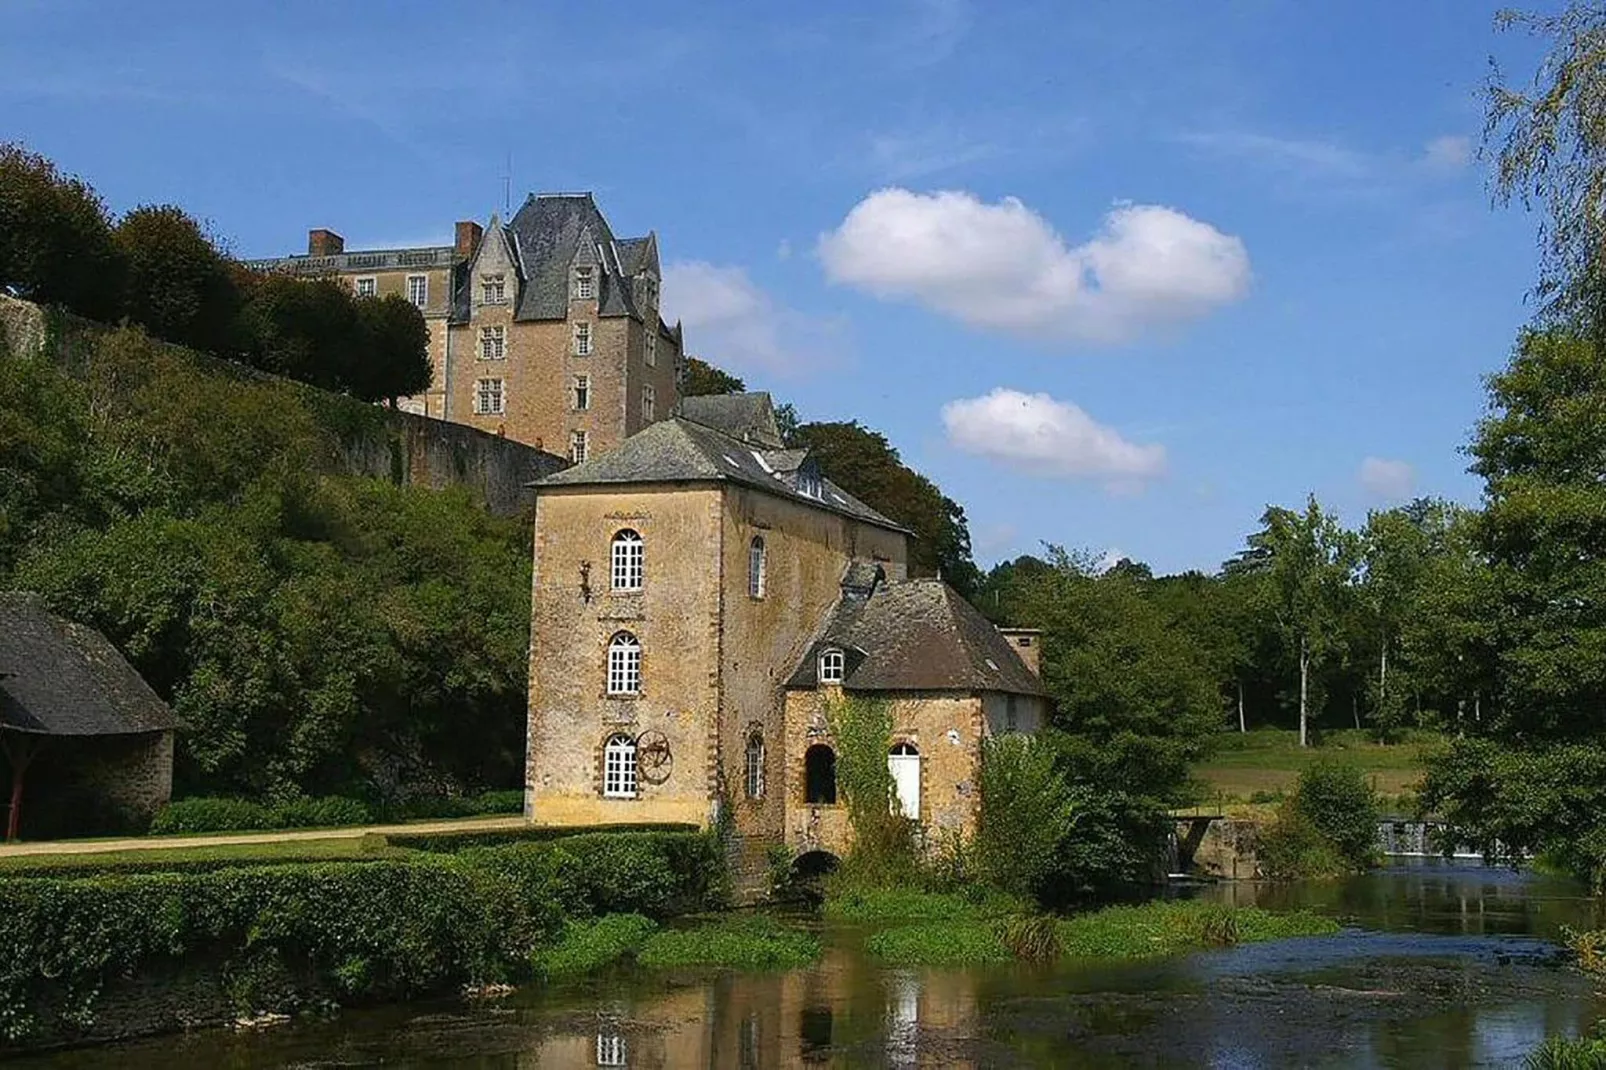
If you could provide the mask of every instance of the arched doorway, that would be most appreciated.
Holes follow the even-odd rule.
[[[833,750],[825,744],[814,744],[805,751],[805,801],[810,804],[823,805],[834,805],[837,800],[836,776],[835,772],[836,758]]]
[[[900,814],[912,820],[920,820],[920,761],[918,749],[912,743],[902,742],[891,747],[888,758],[889,771],[893,780]]]

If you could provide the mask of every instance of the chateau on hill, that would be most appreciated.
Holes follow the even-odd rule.
[[[431,388],[400,403],[408,411],[479,428],[582,462],[618,446],[627,436],[667,416],[675,408],[683,352],[681,327],[665,325],[658,310],[661,270],[656,235],[617,239],[589,193],[531,195],[505,224],[494,214],[485,228],[470,220],[456,223],[454,245],[346,252],[341,236],[327,229],[310,230],[307,254],[247,263],[253,270],[339,277],[361,295],[400,294],[419,307],[430,329]]]
[[[981,741],[992,733],[1035,730],[1045,718],[1046,696],[1037,676],[1037,633],[1001,631],[939,580],[907,577],[907,531],[825,479],[808,451],[784,448],[767,394],[688,398],[675,415],[634,435],[613,451],[542,479],[536,486],[526,809],[535,823],[553,825],[638,822],[713,823],[723,805],[731,807],[748,877],[762,872],[765,847],[784,843],[797,857],[817,850],[840,855],[850,835],[836,785],[836,752],[826,708],[845,694],[889,700],[895,732],[887,758],[903,812],[929,830],[966,831],[976,818]]]

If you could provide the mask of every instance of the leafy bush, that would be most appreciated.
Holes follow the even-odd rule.
[[[262,804],[243,799],[230,798],[195,797],[171,802],[161,808],[152,820],[150,831],[153,835],[210,833],[214,832],[264,830],[275,827],[272,809]]]
[[[370,824],[373,820],[373,815],[366,805],[357,800],[338,796],[330,796],[321,798],[296,800],[273,807],[272,816],[277,828],[333,827]]]
[[[1004,944],[1016,958],[1031,961],[1051,960],[1059,957],[1063,949],[1058,918],[1050,914],[1021,915],[1006,920],[1001,930],[1001,936]]]
[[[861,883],[891,885],[907,882],[919,875],[914,836],[915,827],[896,804],[896,791],[887,760],[893,724],[890,704],[883,699],[870,699],[854,696],[828,702],[826,714],[836,748],[836,776],[852,830],[852,847],[842,864],[842,873]]]
[[[1011,733],[983,741],[980,777],[980,815],[975,835],[974,854],[980,876],[1005,892],[1022,896],[1037,896],[1055,875],[1065,840],[1070,836],[1076,813],[1069,785],[1057,769],[1053,752],[1026,734]]]
[[[1551,1037],[1546,1039],[1541,1046],[1527,1056],[1523,1064],[1526,1070],[1606,1070],[1606,1036],[1591,1035],[1577,1038]]]
[[[438,853],[453,853],[471,848],[504,846],[517,843],[543,842],[581,835],[639,833],[672,833],[681,834],[695,832],[696,826],[678,823],[626,824],[587,826],[583,828],[551,826],[526,826],[488,830],[448,830],[436,832],[390,833],[386,838],[394,847]]]
[[[834,879],[829,882],[823,909],[824,916],[830,920],[862,924],[917,921],[970,921],[1022,912],[1024,905],[1020,900],[996,892],[981,885],[972,885],[971,894],[929,892],[913,887],[895,887],[885,888],[860,886],[841,879]]]
[[[1317,761],[1302,771],[1293,793],[1281,805],[1276,822],[1262,837],[1260,852],[1264,870],[1275,877],[1325,876],[1368,868],[1376,863],[1380,804],[1375,790],[1357,767],[1343,762]]]

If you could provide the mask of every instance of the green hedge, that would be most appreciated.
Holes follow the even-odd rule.
[[[235,867],[204,872],[0,880],[0,1036],[17,1043],[93,1038],[104,994],[126,982],[158,980],[189,963],[214,969],[213,991],[234,1013],[293,1010],[313,995],[343,1003],[406,997],[478,982],[528,978],[536,951],[553,941],[567,918],[627,910],[654,916],[723,905],[722,853],[717,837],[704,833],[579,834],[559,842],[521,844],[399,859]]]
[[[523,790],[491,790],[473,796],[416,798],[403,804],[376,809],[357,799],[341,796],[301,799],[279,804],[268,804],[235,797],[197,797],[178,800],[163,807],[152,821],[149,832],[156,835],[242,832],[317,827],[337,827],[422,819],[444,819],[520,814],[523,807]]]
[[[589,834],[680,833],[695,831],[695,825],[662,823],[658,824],[626,824],[591,826],[583,828],[552,826],[531,826],[491,830],[448,830],[436,832],[404,833],[388,833],[386,837],[391,846],[421,851],[453,853],[472,848],[501,846],[517,843],[538,842]]]

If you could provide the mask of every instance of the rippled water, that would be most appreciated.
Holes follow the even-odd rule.
[[[243,1034],[214,1031],[57,1055],[17,1065],[129,1070],[168,1070],[175,1066],[276,1067],[420,1066],[478,1068],[624,1066],[640,1068],[840,1066],[1049,1067],[1208,1067],[1229,1070],[1294,1067],[1511,1067],[1549,1033],[1578,1033],[1606,1011],[1582,977],[1557,965],[1553,941],[1562,925],[1602,924],[1598,906],[1568,882],[1470,865],[1423,862],[1332,884],[1219,885],[1199,893],[1227,902],[1316,909],[1354,927],[1336,937],[1297,939],[1143,963],[948,970],[881,969],[858,954],[849,935],[837,933],[823,962],[809,969],[771,974],[625,972],[560,989],[533,989],[484,1005],[447,1002],[342,1014],[336,1019]]]

